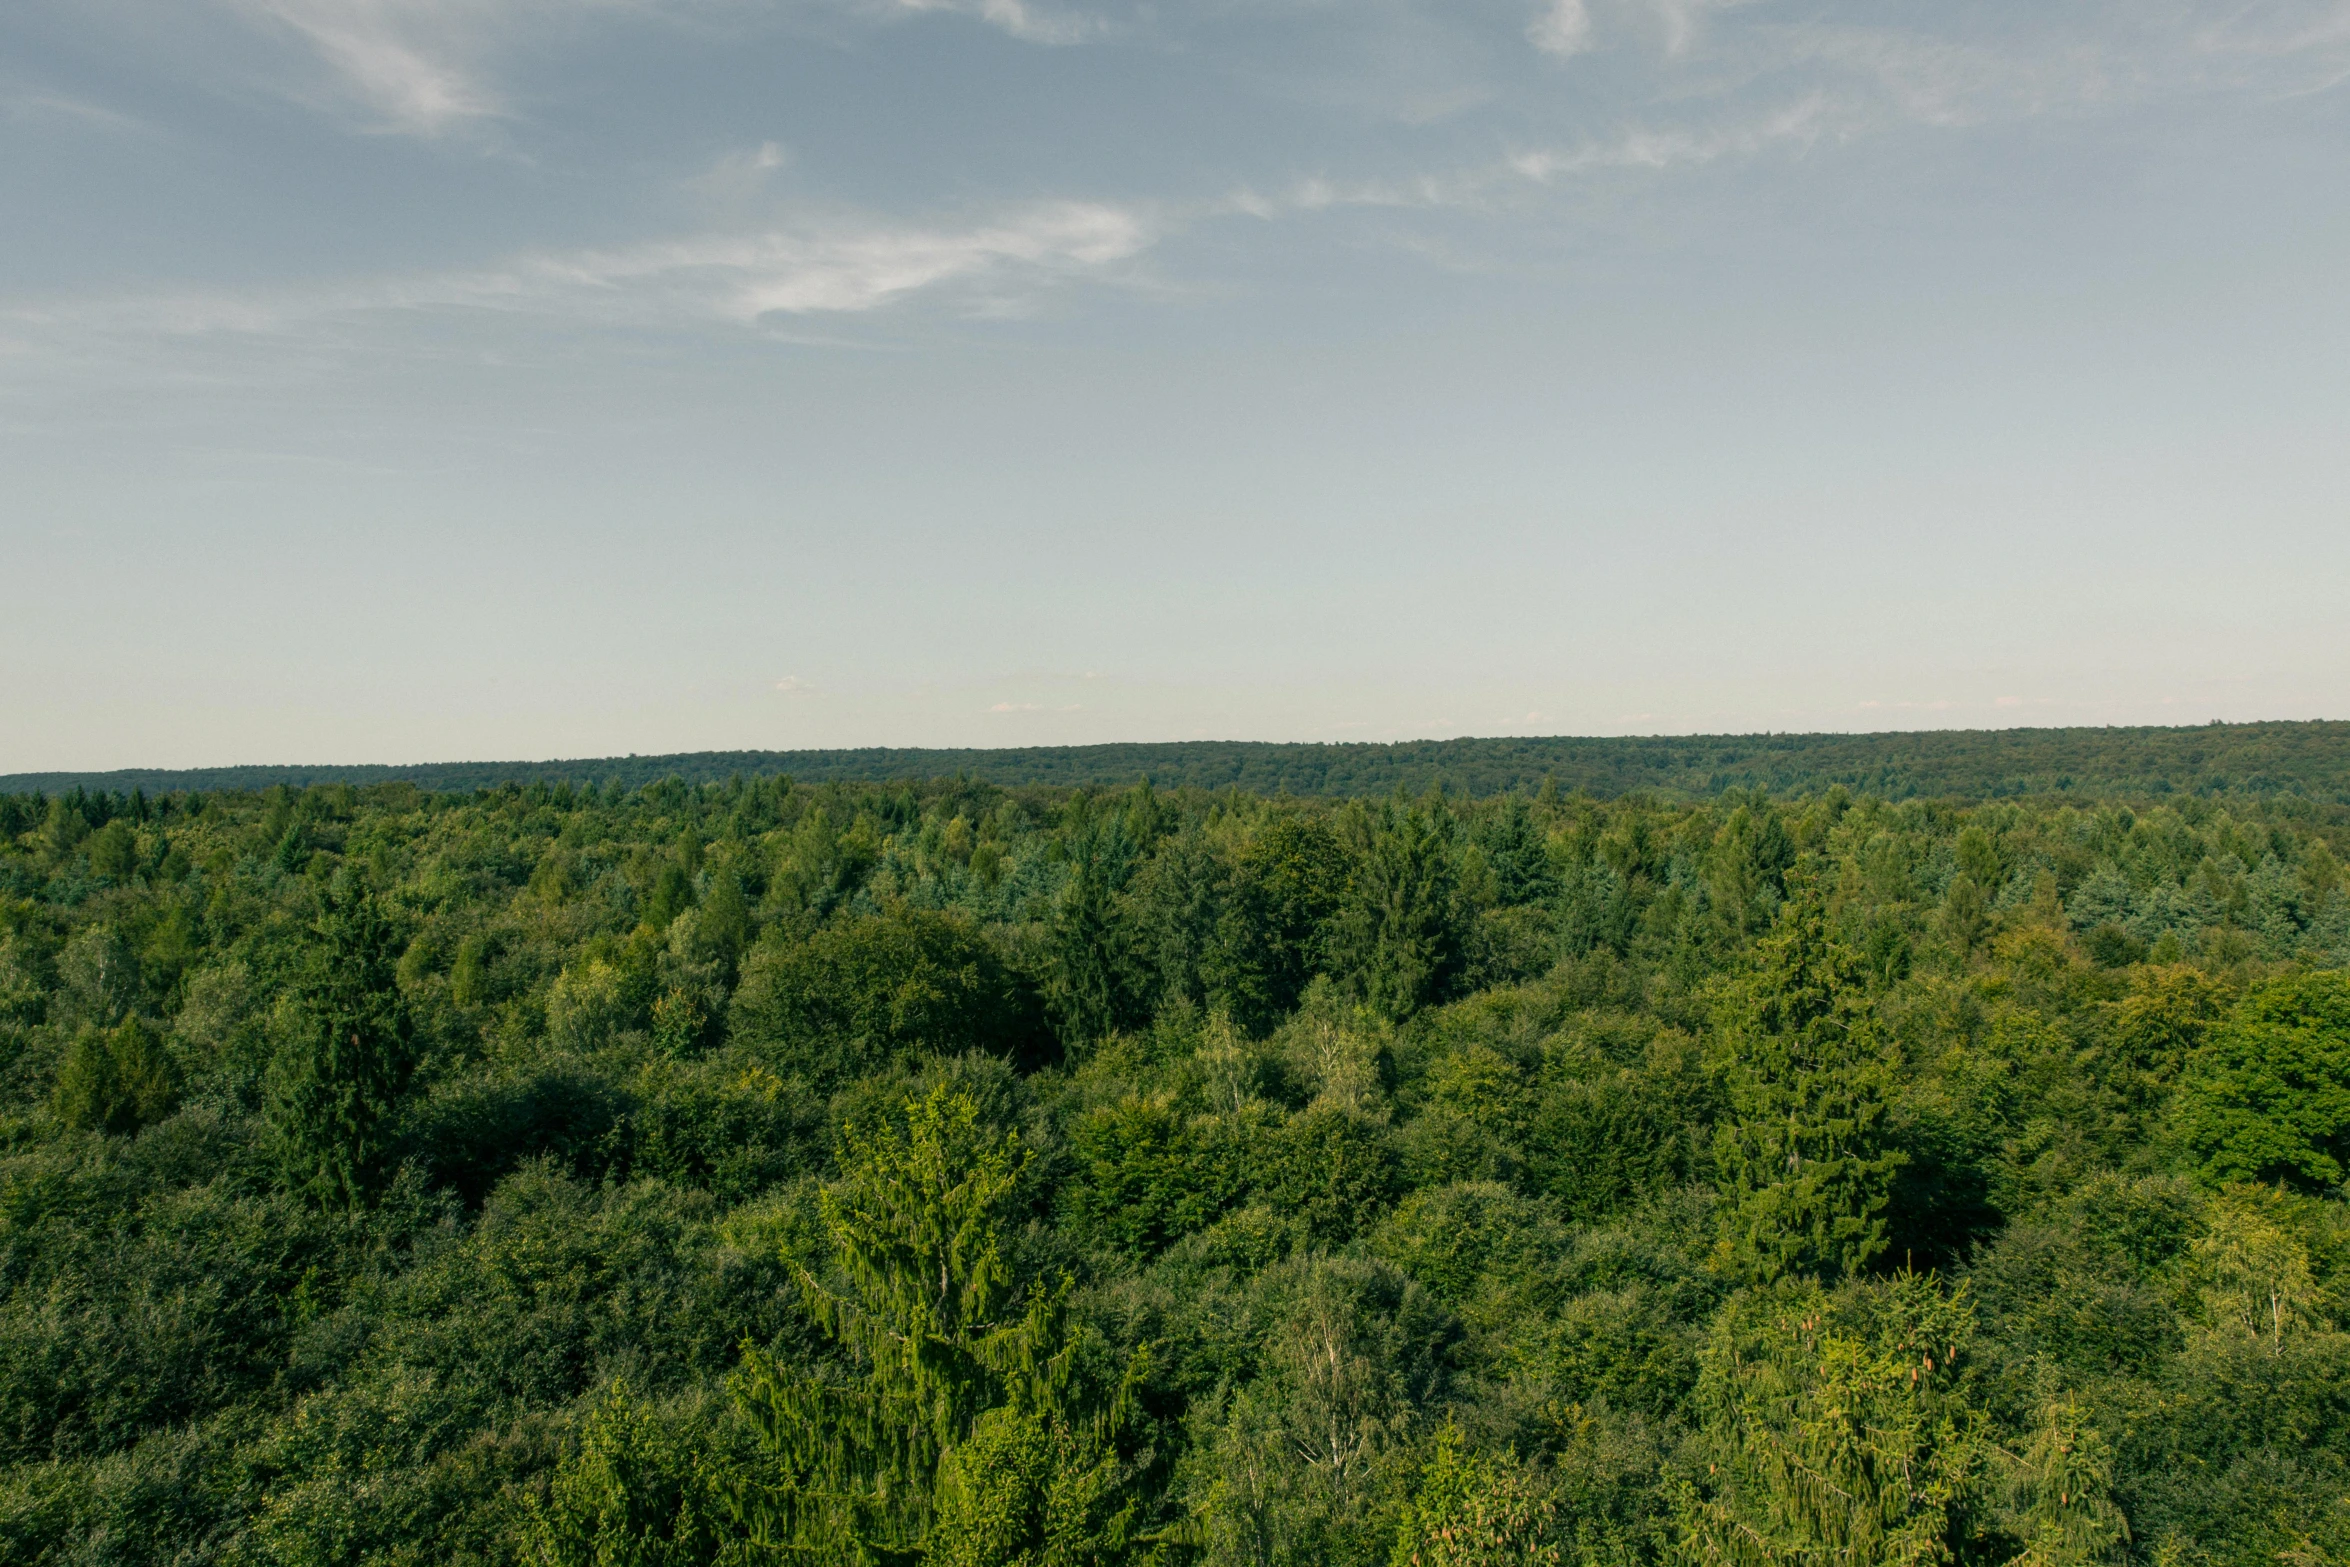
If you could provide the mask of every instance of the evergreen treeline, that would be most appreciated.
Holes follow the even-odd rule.
[[[1216,791],[669,783],[430,794],[409,786],[0,800],[0,1561],[31,1563],[1043,1564],[2330,1563],[2350,1558],[2350,900],[2341,868],[2350,811],[2305,800],[1898,802],[1841,791],[1683,803],[1522,792],[1327,802]]]
[[[243,790],[402,781],[445,792],[534,783],[633,789],[674,777],[689,783],[722,783],[736,777],[790,777],[806,783],[876,783],[959,776],[1003,787],[1124,787],[1144,779],[1163,789],[1195,788],[1320,797],[1369,797],[1434,788],[1477,796],[1555,786],[1608,799],[1639,791],[1692,800],[1757,789],[1783,797],[1837,786],[1891,800],[1930,797],[1990,799],[2057,793],[2086,801],[2116,795],[2298,796],[2350,804],[2350,722],[2273,722],[2177,728],[2055,728],[1867,734],[1493,738],[1370,744],[1194,742],[961,750],[869,749],[706,753],[564,761],[327,767],[250,767],[0,776],[0,792]]]

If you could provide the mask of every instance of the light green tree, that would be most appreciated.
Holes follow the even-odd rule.
[[[1457,1423],[1449,1420],[1437,1432],[1435,1450],[1421,1474],[1417,1494],[1404,1506],[1391,1559],[1392,1567],[1557,1567],[1565,1558],[1565,1531],[1555,1487],[1541,1471],[1512,1452],[1485,1455],[1469,1450]]]
[[[1016,1134],[1000,1136],[981,1126],[973,1100],[943,1087],[904,1105],[902,1122],[845,1137],[843,1175],[820,1196],[831,1267],[821,1274],[805,1258],[787,1256],[807,1315],[843,1354],[845,1368],[804,1370],[747,1345],[736,1395],[758,1432],[767,1467],[733,1486],[728,1503],[749,1544],[780,1560],[908,1563],[932,1555],[960,1562],[1082,1562],[1116,1546],[1133,1521],[1113,1440],[1124,1398],[1086,1399],[1074,1374],[1077,1343],[1064,1321],[1069,1286],[1020,1288],[1002,1254],[1000,1220],[1029,1162]]]
[[[531,1509],[530,1554],[547,1567],[695,1567],[715,1559],[722,1545],[706,1471],[687,1443],[622,1383],[615,1383],[589,1412],[572,1447],[551,1477],[545,1498]]]
[[[1762,1567],[1909,1567],[1951,1560],[1951,1539],[1988,1455],[1979,1418],[1958,1392],[1958,1363],[1972,1339],[1974,1314],[1963,1294],[1945,1294],[1930,1276],[1907,1274],[1829,1292],[1812,1283],[1791,1283],[1738,1296],[1722,1311],[1703,1359],[1698,1401],[1705,1418],[1702,1482],[1680,1504],[1678,1550],[1684,1562]]]
[[[2011,1567],[2086,1567],[2120,1560],[2130,1536],[2126,1521],[2112,1496],[2112,1450],[2078,1401],[2064,1397],[2045,1404],[2037,1427],[2012,1468],[2012,1501],[2027,1544]]]

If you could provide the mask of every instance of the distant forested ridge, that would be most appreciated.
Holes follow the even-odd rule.
[[[1539,787],[1272,794],[1231,786],[850,782],[754,776],[427,789],[405,780],[204,792],[111,787],[0,793],[0,1563],[1134,1567],[2311,1566],[2350,1561],[2350,810],[2314,784],[2325,726],[2208,730],[1955,737],[1939,755],[2108,761],[2070,789],[1899,800],[1802,772],[1799,788],[1577,790],[1545,761]]]
[[[250,790],[285,785],[405,781],[442,792],[532,782],[638,787],[672,776],[690,784],[782,775],[804,782],[894,782],[961,777],[1001,786],[1122,786],[1146,779],[1161,788],[1239,789],[1247,793],[1361,798],[1433,787],[1480,796],[1543,786],[1608,798],[1644,791],[1685,800],[1753,789],[1788,797],[1837,786],[1891,800],[1927,797],[1986,799],[2025,796],[2295,795],[2334,802],[2350,801],[2350,722],[2208,724],[2192,728],[2047,728],[1866,734],[1499,738],[1364,744],[1302,744],[1210,741],[995,749],[890,749],[712,752],[565,761],[342,766],[269,766],[0,776],[0,792]]]

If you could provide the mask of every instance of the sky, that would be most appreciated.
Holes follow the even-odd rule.
[[[703,749],[1882,729],[2350,717],[2350,1],[1201,0],[16,0],[0,12],[0,770],[565,757]]]

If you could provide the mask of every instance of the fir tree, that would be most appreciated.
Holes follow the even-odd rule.
[[[1730,1275],[1760,1284],[1792,1273],[1833,1277],[1866,1266],[1886,1245],[1885,1209],[1904,1155],[1888,1145],[1885,1121],[1891,1078],[1875,1031],[1860,956],[1831,937],[1817,896],[1807,892],[1784,907],[1776,931],[1763,941],[1756,969],[1733,991],[1721,1027],[1730,1115],[1716,1133],[1716,1158],[1724,1197],[1716,1266]]]
[[[385,1154],[384,1127],[408,1081],[413,1064],[410,1024],[395,979],[399,950],[389,921],[371,893],[345,882],[328,890],[290,996],[294,1028],[272,1062],[268,1116],[289,1183],[325,1203],[359,1205],[381,1179]]]

